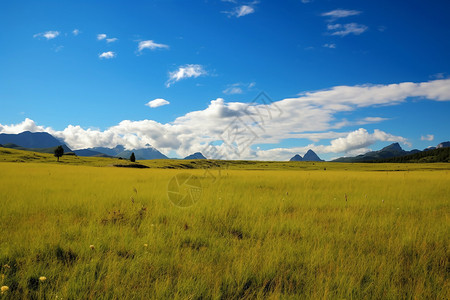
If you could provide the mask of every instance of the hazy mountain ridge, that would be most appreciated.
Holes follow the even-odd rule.
[[[421,151],[417,149],[414,149],[410,151],[406,151],[402,149],[399,143],[394,143],[385,147],[380,150],[376,151],[372,151],[353,157],[343,157],[333,160],[333,162],[349,162],[353,163],[358,162],[371,162],[386,161],[393,158],[398,158],[412,155],[430,151],[433,151],[434,149],[450,147],[450,142],[443,142],[436,147],[428,148]]]
[[[423,151],[398,157],[394,157],[386,159],[381,159],[369,162],[378,163],[427,163],[446,162],[450,162],[450,146],[442,147],[431,150],[426,149]]]
[[[55,148],[60,145],[64,147],[65,154],[74,153],[79,156],[92,157],[120,157],[128,160],[133,152],[137,160],[160,159],[168,159],[168,157],[156,149],[152,147],[130,150],[125,150],[125,146],[119,145],[113,148],[99,147],[81,149],[73,151],[63,142],[46,132],[32,132],[27,131],[17,134],[0,134],[0,146],[7,148],[46,153],[53,153]],[[432,151],[445,149],[450,147],[450,140],[439,144],[435,147],[431,147],[421,151],[416,149],[409,151],[405,151],[398,143],[394,143],[383,148],[377,151],[372,151],[353,157],[343,157],[333,160],[333,162],[389,162],[391,158],[393,162],[412,160],[420,160],[432,162],[439,161],[447,161],[445,155],[446,151],[434,152]],[[291,161],[324,161],[311,149],[305,153],[304,157],[297,154],[289,160]],[[197,152],[183,158],[188,160],[197,159],[207,159],[202,153]],[[400,158],[407,157],[406,159],[395,160],[394,158]],[[426,152],[431,152],[428,154],[423,154]],[[410,156],[417,154],[417,156]]]
[[[7,144],[14,144],[20,147],[37,149],[40,148],[49,148],[56,147],[60,145],[64,146],[71,151],[69,147],[62,141],[56,138],[50,134],[46,132],[35,132],[25,131],[18,134],[6,134],[4,133],[0,134],[0,144],[6,145]]]

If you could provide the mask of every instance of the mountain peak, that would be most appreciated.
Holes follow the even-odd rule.
[[[303,161],[303,158],[298,154],[295,155],[295,156],[290,159],[290,161]]]
[[[323,161],[313,150],[309,149],[306,153],[303,158],[303,161]]]
[[[450,147],[450,141],[446,141],[448,142],[443,142],[436,146],[438,147],[435,148],[443,148]]]
[[[397,141],[396,143],[392,143],[392,144],[381,149],[380,151],[399,151],[399,152],[403,151],[403,150]]]
[[[291,161],[323,161],[313,150],[309,149],[306,153],[303,158],[298,154],[297,154],[289,160]]]
[[[184,158],[185,159],[189,160],[196,159],[207,159],[201,152],[197,152],[195,153],[190,155]]]

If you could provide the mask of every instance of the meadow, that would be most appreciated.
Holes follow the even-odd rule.
[[[0,286],[7,286],[0,299],[331,299],[450,299],[450,164],[369,164],[189,161],[139,161],[149,169],[117,168],[112,165],[129,163],[113,159],[64,157],[60,164],[50,155],[11,150],[0,153]],[[182,174],[194,175],[201,184],[194,197],[195,203],[181,207],[174,204],[168,197],[171,179]]]

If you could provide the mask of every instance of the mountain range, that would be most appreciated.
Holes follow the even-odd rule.
[[[27,131],[17,134],[0,134],[0,145],[3,145],[3,147],[16,149],[21,150],[26,150],[38,152],[49,153],[53,153],[55,148],[60,145],[63,146],[65,153],[73,152],[65,143],[48,133],[44,132],[32,132]]]
[[[404,151],[398,143],[394,143],[377,151],[372,151],[353,157],[344,157],[333,160],[333,162],[349,162],[353,163],[358,162],[371,162],[384,161],[388,159],[393,158],[402,157],[416,154],[428,151],[435,149],[450,147],[450,142],[444,142],[434,147],[425,149],[422,151],[416,149],[409,151]]]
[[[17,134],[3,134],[5,133],[0,134],[0,144],[15,144],[25,148],[47,148],[56,147],[60,145],[64,145],[64,142],[59,140],[48,133],[44,132],[34,132],[27,131]]]
[[[74,154],[78,156],[91,157],[118,157],[126,159],[129,159],[132,153],[134,152],[136,160],[159,159],[167,159],[169,158],[155,148],[151,147],[130,150],[126,150],[124,146],[118,144],[115,148],[99,147],[88,148],[72,151],[64,142],[45,132],[32,132],[26,131],[18,134],[0,134],[0,146],[16,149],[47,153],[53,153],[56,147],[62,145],[64,149],[65,154]],[[200,153],[198,152],[186,157],[186,159],[207,159]]]
[[[315,152],[310,149],[311,150],[308,150],[304,156],[305,157],[303,157],[298,154],[297,154],[289,160],[292,161],[323,161]]]
[[[126,150],[121,144],[113,148],[98,147],[83,149],[72,151],[64,142],[45,132],[32,132],[27,131],[17,134],[0,134],[0,146],[22,150],[26,150],[47,153],[52,153],[58,145],[62,145],[66,154],[75,154],[79,156],[94,157],[119,157],[127,159],[134,153],[137,160],[158,159],[167,159],[169,158],[153,147],[130,150]],[[409,151],[404,151],[398,143],[394,143],[377,151],[371,151],[367,153],[353,157],[344,157],[333,160],[333,162],[365,162],[388,161],[392,158],[403,157],[419,154],[416,156],[412,156],[412,160],[426,157],[432,162],[440,159],[435,157],[444,157],[442,151],[432,152],[433,151],[450,147],[450,141],[439,143],[436,147],[431,147],[421,151],[416,149]],[[291,161],[324,161],[313,151],[309,149],[303,157],[297,154],[289,160]],[[197,152],[184,158],[185,159],[207,159],[202,153]],[[433,155],[433,158],[427,157]]]
[[[118,157],[126,159],[129,159],[133,152],[136,160],[159,159],[167,159],[169,158],[156,149],[152,147],[144,148],[139,149],[127,150],[122,145],[118,145],[114,148],[98,147],[76,150],[74,151],[76,155],[81,156],[94,157]]]

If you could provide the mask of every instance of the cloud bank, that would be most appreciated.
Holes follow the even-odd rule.
[[[352,120],[338,119],[338,113],[350,112],[366,107],[385,105],[397,105],[411,98],[422,98],[431,101],[450,101],[450,78],[419,83],[407,82],[383,85],[338,86],[325,90],[306,92],[295,97],[271,102],[257,101],[251,104],[240,102],[227,102],[221,98],[212,100],[206,109],[190,112],[177,118],[172,122],[163,124],[152,120],[131,121],[125,120],[105,130],[85,129],[77,125],[70,125],[61,131],[38,125],[30,119],[25,119],[22,123],[10,125],[0,125],[0,133],[18,133],[24,131],[46,131],[63,140],[73,149],[78,149],[99,146],[112,147],[121,144],[129,149],[146,147],[147,143],[167,154],[173,150],[181,157],[200,150],[208,157],[214,157],[214,153],[226,153],[228,159],[260,159],[285,160],[297,153],[304,154],[309,147],[318,153],[334,153],[355,154],[366,151],[374,143],[378,141],[398,142],[409,145],[406,138],[376,129],[372,133],[363,128],[351,131],[339,131],[348,126],[360,126],[364,124],[383,122],[384,118],[377,116],[368,116],[362,119]],[[261,150],[255,147],[264,144],[276,144],[286,139],[308,139],[312,142],[305,147],[279,148]],[[324,140],[331,140],[327,143],[320,145],[315,144]]]

